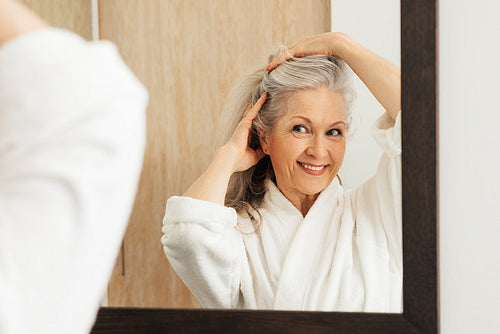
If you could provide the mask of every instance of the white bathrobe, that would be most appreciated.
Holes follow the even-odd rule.
[[[48,333],[81,334],[90,332],[95,316],[104,295],[127,223],[140,173],[145,140],[145,111],[148,99],[146,91],[123,62],[114,46],[108,42],[87,42],[73,33],[53,28],[47,28],[26,33],[8,41],[0,47],[0,334]]]
[[[236,214],[235,209],[187,197],[171,197],[167,202],[162,241],[165,252],[172,266],[203,306],[211,308],[231,308],[368,312],[402,312],[402,270],[401,134],[400,115],[395,122],[385,113],[374,123],[373,136],[384,152],[375,176],[356,189],[345,192],[336,179],[321,193],[305,217],[292,204],[273,183],[269,181],[263,208],[259,210],[262,216],[261,230],[256,234],[249,219]]]

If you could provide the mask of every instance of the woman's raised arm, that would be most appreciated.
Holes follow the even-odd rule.
[[[250,132],[252,127],[252,122],[259,112],[267,97],[267,93],[263,93],[255,105],[249,107],[245,113],[228,142],[217,150],[215,158],[204,173],[197,179],[183,195],[184,196],[212,202],[223,205],[229,181],[231,176],[234,172],[243,171],[255,165],[265,155],[259,147],[257,150],[250,148],[249,143]]]
[[[288,51],[284,52],[274,59],[270,65],[266,68],[269,72],[282,62],[293,57],[299,57],[317,54],[324,54],[338,57],[344,60],[364,83],[385,109],[394,121],[398,113],[401,109],[401,79],[400,68],[394,64],[361,45],[345,33],[333,32],[330,32],[304,38],[288,48]]]

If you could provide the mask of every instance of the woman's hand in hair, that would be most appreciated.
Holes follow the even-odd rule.
[[[401,109],[401,72],[399,67],[358,43],[345,33],[333,32],[330,32],[303,38],[276,57],[265,70],[271,71],[281,63],[293,57],[300,57],[317,54],[321,54],[338,57],[345,61],[355,73],[363,82],[388,113],[394,121]]]
[[[254,105],[249,107],[227,143],[218,149],[214,159],[207,169],[190,187],[182,196],[190,197],[223,205],[229,181],[231,176],[234,172],[246,170],[256,164],[264,155],[261,149],[253,150],[249,145],[251,136],[252,122],[259,112],[267,97],[265,92]]]
[[[271,71],[284,61],[288,60],[294,57],[301,57],[318,54],[341,57],[339,54],[341,50],[344,41],[350,38],[350,37],[343,33],[337,32],[328,32],[317,35],[309,36],[301,39],[294,44],[288,47],[286,51],[283,52],[279,55],[267,66],[266,70]]]
[[[252,125],[254,120],[267,98],[267,94],[265,91],[255,104],[247,108],[242,119],[237,126],[231,137],[225,145],[218,150],[223,151],[233,157],[231,160],[233,163],[233,172],[243,171],[255,165],[261,159],[265,156],[261,148],[253,149],[250,147],[250,143],[252,132]]]

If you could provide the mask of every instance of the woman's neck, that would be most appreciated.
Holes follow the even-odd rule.
[[[292,201],[292,204],[301,212],[303,217],[305,217],[319,195],[320,194],[316,194],[314,195],[307,195],[300,201],[297,204]]]
[[[305,217],[310,209],[313,205],[318,197],[320,193],[314,194],[305,194],[286,187],[280,187],[280,185],[275,182],[276,186],[280,191],[292,204],[295,207],[300,211],[303,217]]]
[[[319,193],[317,194],[310,195],[304,194],[300,194],[288,193],[281,191],[286,198],[300,211],[303,217],[305,217],[310,209],[312,207],[319,195]]]

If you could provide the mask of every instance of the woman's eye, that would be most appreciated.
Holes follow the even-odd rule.
[[[304,126],[300,125],[295,125],[297,126],[294,126],[292,130],[295,132],[304,133],[306,132],[306,128]]]
[[[336,129],[332,129],[328,131],[327,134],[328,135],[332,136],[336,136],[341,135],[341,134],[340,130]]]

